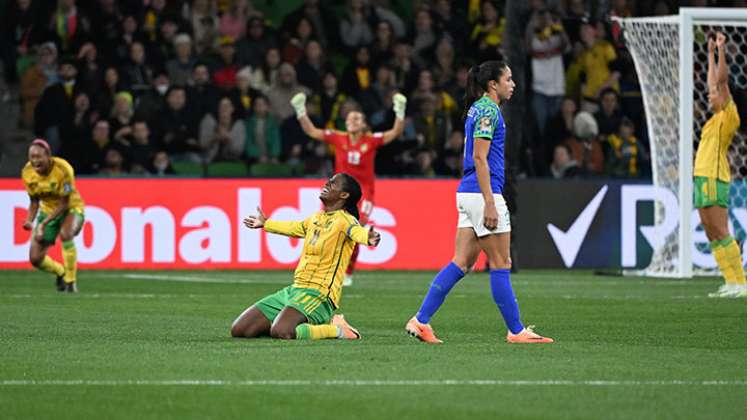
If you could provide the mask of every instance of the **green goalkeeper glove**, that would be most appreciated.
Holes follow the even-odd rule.
[[[294,109],[294,110],[298,119],[306,115],[306,95],[302,92],[301,92],[294,95],[290,101],[290,103]]]
[[[403,94],[397,93],[392,97],[393,105],[393,109],[395,114],[398,119],[404,120],[406,107],[407,99]]]

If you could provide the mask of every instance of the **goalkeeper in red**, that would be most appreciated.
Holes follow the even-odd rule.
[[[728,83],[729,78],[725,54],[726,44],[726,36],[719,32],[715,38],[708,39],[708,71],[707,78],[709,107],[713,113],[702,129],[701,139],[696,154],[694,169],[694,187],[695,207],[697,208],[714,256],[726,282],[708,297],[747,297],[747,289],[739,246],[729,232],[728,223],[728,212],[730,181],[730,168],[727,155],[729,147],[740,125],[740,119],[736,105],[731,95]],[[718,63],[715,62],[715,49],[718,49]]]
[[[393,127],[389,131],[373,133],[369,131],[364,114],[358,111],[349,112],[345,118],[346,132],[316,128],[306,113],[306,94],[298,93],[291,100],[291,104],[295,111],[300,124],[305,134],[314,139],[323,141],[335,147],[335,171],[352,175],[361,184],[362,198],[359,208],[361,225],[367,223],[374,206],[374,186],[375,172],[374,167],[376,150],[380,147],[389,143],[400,136],[404,128],[404,121],[407,101],[404,95],[397,93],[392,97],[395,120]],[[345,278],[344,286],[352,285],[352,273],[358,253],[358,248],[356,245]]]
[[[342,279],[350,259],[355,244],[377,246],[381,236],[372,228],[368,230],[358,223],[358,202],[361,197],[361,188],[352,176],[340,172],[327,181],[319,196],[325,208],[303,221],[288,222],[268,220],[259,208],[257,216],[250,216],[244,219],[244,225],[251,229],[264,228],[266,232],[304,239],[302,254],[295,272],[293,284],[260,300],[246,310],[234,321],[230,332],[233,337],[252,338],[262,336],[284,339],[360,339],[360,334],[346,322],[342,315],[333,315],[333,311],[339,307],[342,290]]]

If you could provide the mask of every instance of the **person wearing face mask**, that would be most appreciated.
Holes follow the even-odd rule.
[[[162,70],[153,80],[151,89],[141,96],[137,102],[135,113],[135,118],[142,119],[146,119],[150,122],[157,118],[165,107],[165,96],[170,86],[170,80],[166,72]]]
[[[36,135],[47,139],[53,153],[58,152],[61,146],[60,128],[73,120],[75,110],[74,99],[82,89],[76,83],[78,72],[76,62],[71,58],[65,58],[60,61],[59,70],[60,81],[46,88],[34,111],[34,131]]]

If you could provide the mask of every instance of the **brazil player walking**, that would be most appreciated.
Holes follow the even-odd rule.
[[[73,167],[62,158],[52,156],[50,147],[47,142],[41,139],[35,139],[28,150],[28,162],[22,170],[22,178],[30,200],[27,218],[23,225],[24,230],[33,230],[29,258],[32,265],[39,269],[56,275],[57,291],[77,292],[76,274],[77,270],[77,253],[73,239],[81,230],[84,220],[84,203],[75,186]],[[58,234],[62,242],[62,253],[64,264],[59,263],[47,255],[48,250],[56,241]],[[34,229],[34,218],[37,224]]]
[[[729,147],[740,124],[740,119],[736,105],[731,95],[728,83],[729,78],[725,54],[726,46],[726,36],[719,32],[715,38],[708,39],[708,69],[707,78],[709,106],[713,114],[703,127],[694,165],[694,189],[695,203],[713,254],[725,279],[725,283],[715,292],[708,295],[712,297],[747,297],[747,289],[739,246],[729,232],[728,223],[728,212],[730,181],[730,168],[727,154]],[[714,53],[718,48],[718,62],[716,66]]]
[[[328,338],[359,339],[361,335],[346,322],[342,315],[333,315],[333,311],[339,306],[342,289],[342,280],[355,244],[377,246],[380,240],[380,234],[372,229],[367,230],[358,223],[358,202],[361,197],[361,187],[353,177],[344,173],[338,173],[326,182],[319,196],[325,208],[303,221],[288,222],[268,220],[259,208],[257,216],[250,216],[243,220],[246,227],[253,229],[262,228],[267,232],[304,239],[302,254],[295,272],[293,284],[260,300],[246,310],[232,323],[231,332],[232,337],[250,338],[269,335],[274,338],[287,339],[324,339]]]
[[[501,102],[510,99],[515,86],[510,69],[505,63],[498,61],[488,61],[470,69],[465,101],[469,108],[465,112],[464,175],[457,189],[456,200],[459,215],[455,245],[455,253],[451,262],[436,275],[416,315],[406,323],[405,329],[411,335],[429,343],[443,343],[435,335],[429,323],[431,318],[443,303],[450,290],[474,265],[481,250],[487,254],[489,261],[492,296],[502,315],[508,329],[506,340],[510,343],[550,343],[554,340],[535,334],[531,327],[525,327],[520,320],[518,305],[510,282],[510,270],[511,264],[509,252],[511,230],[508,210],[502,194],[504,183],[505,124],[499,106]]]
[[[306,94],[298,93],[290,100],[303,130],[311,138],[325,142],[335,147],[335,171],[350,174],[360,183],[362,191],[362,198],[359,207],[361,225],[366,224],[374,206],[374,186],[375,172],[374,167],[376,150],[380,147],[389,143],[400,136],[403,130],[407,99],[404,95],[397,93],[392,98],[395,117],[394,125],[389,131],[372,133],[368,129],[364,114],[358,111],[348,112],[345,121],[347,131],[343,132],[330,129],[320,129],[315,126],[306,113]],[[356,245],[345,278],[344,286],[352,285],[352,274],[358,253],[358,246]]]

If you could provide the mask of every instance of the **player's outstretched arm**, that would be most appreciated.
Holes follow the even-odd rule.
[[[727,41],[726,36],[719,31],[716,36],[716,44],[718,51],[718,65],[716,71],[716,82],[718,86],[718,92],[722,99],[722,103],[726,103],[730,97],[730,93],[728,83],[729,78],[728,71],[728,67],[726,61],[726,53],[725,53]]]
[[[290,101],[291,105],[295,112],[301,126],[305,134],[316,140],[324,140],[324,131],[316,127],[307,115],[306,108],[306,96],[302,91],[293,96]]]
[[[359,225],[353,225],[349,227],[348,236],[358,244],[370,246],[376,246],[380,243],[381,237],[380,233],[374,230],[373,226],[371,226],[367,229]]]
[[[260,207],[257,207],[257,215],[252,215],[245,218],[243,222],[246,227],[252,229],[264,228],[266,232],[278,234],[292,237],[303,238],[306,233],[306,222],[292,221],[281,221],[269,220],[263,212]]]
[[[394,126],[389,130],[383,133],[383,143],[387,144],[400,136],[404,128],[404,122],[407,99],[404,95],[397,93],[392,97],[393,105],[393,109],[395,113],[395,119]]]

